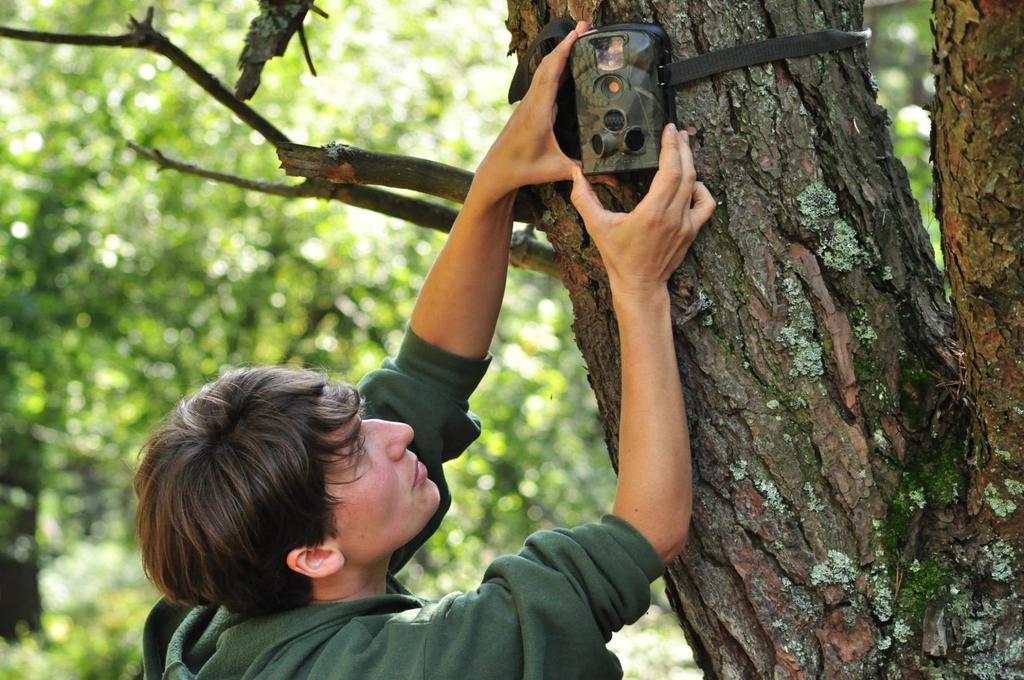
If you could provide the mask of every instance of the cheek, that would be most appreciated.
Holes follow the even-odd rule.
[[[379,525],[380,509],[388,507],[390,500],[385,486],[381,484],[379,479],[373,478],[363,478],[351,486],[341,495],[342,501],[336,510],[335,517],[339,527],[347,528],[351,532],[362,533],[365,529]]]
[[[411,489],[404,488],[395,469],[375,469],[350,489],[342,496],[343,502],[336,511],[336,523],[339,528],[348,530],[350,537],[364,537],[389,535],[407,522],[410,516],[419,514],[413,506],[417,504]],[[435,510],[440,500],[439,492],[433,482],[429,482],[433,497],[431,504]]]
[[[408,494],[403,494],[403,489],[394,470],[388,470],[386,474],[382,474],[372,480],[372,484],[366,489],[367,493],[364,499],[364,510],[370,520],[378,525],[390,523],[404,515]]]

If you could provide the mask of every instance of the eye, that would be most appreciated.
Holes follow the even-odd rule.
[[[360,423],[357,433],[332,452],[329,464],[332,471],[332,484],[338,484],[342,485],[352,483],[359,480],[365,474],[372,464],[372,457],[367,455],[366,439]]]

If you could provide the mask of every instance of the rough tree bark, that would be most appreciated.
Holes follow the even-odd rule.
[[[20,431],[4,418],[0,418],[0,521],[0,637],[12,640],[23,626],[30,630],[38,629],[41,615],[41,603],[38,581],[39,568],[35,540],[37,512],[36,500],[39,488],[39,474],[37,464],[39,443],[28,433]]]
[[[1024,676],[1024,612],[1021,558],[1024,512],[1017,512],[1024,490],[1021,478],[1024,443],[1024,121],[1024,7],[1016,0],[934,0],[936,94],[932,142],[936,193],[936,212],[942,223],[944,259],[948,270],[957,335],[964,351],[965,389],[971,403],[971,472],[968,503],[972,541],[965,546],[969,550],[982,545],[977,570],[991,568],[992,581],[981,581],[982,571],[974,572],[979,611],[992,613],[967,641],[967,652],[988,668],[1013,668],[1002,677]]]
[[[960,91],[947,132],[957,125],[987,134],[989,124],[1014,130],[1018,151],[977,181],[978,197],[956,201],[945,191],[946,251],[960,260],[951,268],[971,269],[966,253],[981,249],[985,291],[1004,286],[1002,298],[964,292],[972,280],[953,285],[956,296],[981,298],[974,307],[958,306],[958,334],[975,338],[960,352],[942,282],[903,168],[893,155],[886,112],[875,102],[875,86],[862,48],[725,73],[678,91],[679,122],[691,131],[699,175],[721,204],[671,284],[680,373],[685,386],[693,444],[695,506],[687,550],[666,571],[667,590],[699,665],[714,678],[817,678],[1011,677],[1024,672],[1021,609],[1021,526],[1013,498],[1021,454],[1020,196],[1020,108],[1000,114],[984,97],[1020,89],[1019,71],[973,85],[971,68],[982,68],[986,47],[957,57],[965,32],[978,34],[994,9],[953,1],[936,16],[959,27],[938,49],[944,64],[957,65]],[[512,49],[520,54],[547,20],[565,14],[600,25],[625,21],[657,21],[669,31],[677,59],[740,43],[829,27],[861,29],[862,3],[837,0],[779,2],[602,0],[571,4],[508,0]],[[606,275],[568,200],[569,186],[554,186],[539,192],[547,210],[542,222],[557,254],[575,311],[575,335],[588,367],[615,463],[619,407],[619,352]],[[997,148],[962,149],[971,135],[952,131],[950,149],[968,174],[967,157],[983,167]],[[644,186],[638,181],[603,194],[606,204],[631,208]],[[985,34],[1020,47],[1022,31],[1019,26]],[[979,232],[991,209],[1004,219]],[[974,124],[956,112],[977,108]],[[990,405],[972,412],[988,389]]]

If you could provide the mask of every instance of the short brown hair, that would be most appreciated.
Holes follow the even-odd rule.
[[[216,604],[240,614],[263,614],[308,604],[312,593],[310,580],[287,567],[286,556],[292,548],[318,545],[335,532],[331,512],[337,501],[325,486],[325,467],[362,448],[358,427],[344,429],[360,414],[361,398],[354,386],[330,381],[326,374],[309,370],[272,367],[235,369],[200,389],[195,395],[182,401],[144,445],[134,483],[138,501],[136,524],[145,572],[170,601],[187,606]]]

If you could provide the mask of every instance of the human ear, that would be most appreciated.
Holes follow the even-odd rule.
[[[344,557],[337,548],[323,545],[297,548],[290,551],[286,558],[287,566],[292,570],[307,577],[316,579],[332,575],[341,569],[344,563]]]

